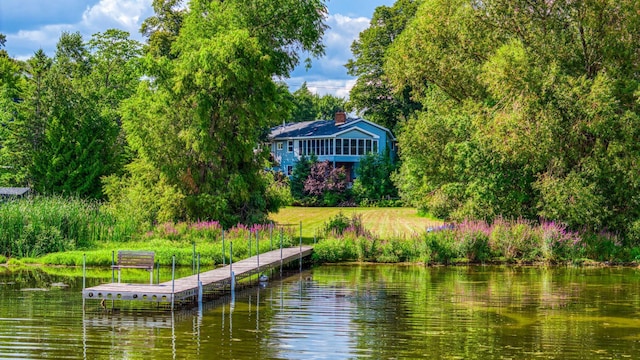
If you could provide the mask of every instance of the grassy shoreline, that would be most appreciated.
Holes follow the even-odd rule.
[[[614,233],[581,233],[570,231],[562,224],[498,219],[491,224],[480,221],[468,221],[457,224],[444,224],[440,220],[418,215],[414,208],[317,208],[287,207],[270,217],[272,223],[248,227],[240,224],[224,231],[227,247],[223,252],[222,243],[223,230],[218,222],[170,223],[160,224],[145,232],[139,224],[119,223],[97,204],[75,199],[53,198],[31,199],[0,204],[0,263],[80,266],[86,253],[88,266],[111,266],[112,252],[119,250],[142,250],[155,251],[157,260],[164,266],[170,265],[175,254],[178,266],[192,266],[194,243],[204,266],[214,266],[228,260],[228,243],[234,241],[234,259],[241,259],[257,252],[255,237],[260,237],[260,252],[269,251],[271,241],[278,243],[281,230],[284,246],[296,246],[301,239],[307,244],[317,242],[313,258],[318,263],[356,261],[360,262],[444,264],[521,264],[540,263],[551,264],[600,262],[604,264],[633,264],[640,261],[640,246],[626,243]]]

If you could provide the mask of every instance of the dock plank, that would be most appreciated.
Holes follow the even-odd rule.
[[[83,289],[83,299],[106,300],[136,300],[162,302],[184,301],[196,297],[198,292],[198,274],[156,284],[109,283]],[[235,275],[237,279],[262,272],[291,262],[310,255],[313,250],[313,246],[303,246],[288,248],[278,249],[250,257],[226,266],[200,273],[199,278],[203,289],[224,286],[231,282],[231,270]]]

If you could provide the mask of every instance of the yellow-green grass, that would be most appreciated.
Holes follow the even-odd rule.
[[[316,207],[286,207],[275,213],[270,215],[270,219],[280,224],[290,224],[297,228],[302,221],[302,236],[307,239],[313,238],[315,233],[320,233],[328,220],[341,212],[349,218],[354,214],[361,214],[365,228],[382,238],[395,237],[407,237],[413,234],[422,232],[429,227],[441,225],[443,221],[428,217],[420,216],[415,208],[338,208]]]

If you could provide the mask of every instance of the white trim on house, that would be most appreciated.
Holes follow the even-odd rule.
[[[345,127],[346,125],[353,126],[359,122],[364,122],[370,125],[378,128],[390,134],[391,136],[391,140],[393,141],[397,140],[394,136],[390,129],[388,129],[385,127],[362,118],[357,118],[355,119],[351,119],[352,121],[351,122],[347,122],[344,124],[338,125],[338,127]]]
[[[343,134],[347,133],[351,131],[358,131],[373,138],[379,139],[381,137],[363,129],[355,127],[351,127],[349,128],[344,130],[333,134],[333,137],[336,137]]]

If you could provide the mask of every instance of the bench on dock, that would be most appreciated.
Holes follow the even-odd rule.
[[[118,283],[121,283],[121,269],[125,268],[138,269],[143,269],[149,271],[150,275],[150,284],[153,284],[154,258],[156,253],[148,251],[136,251],[122,250],[118,252],[118,259],[117,264],[112,265],[112,268],[118,270]]]

